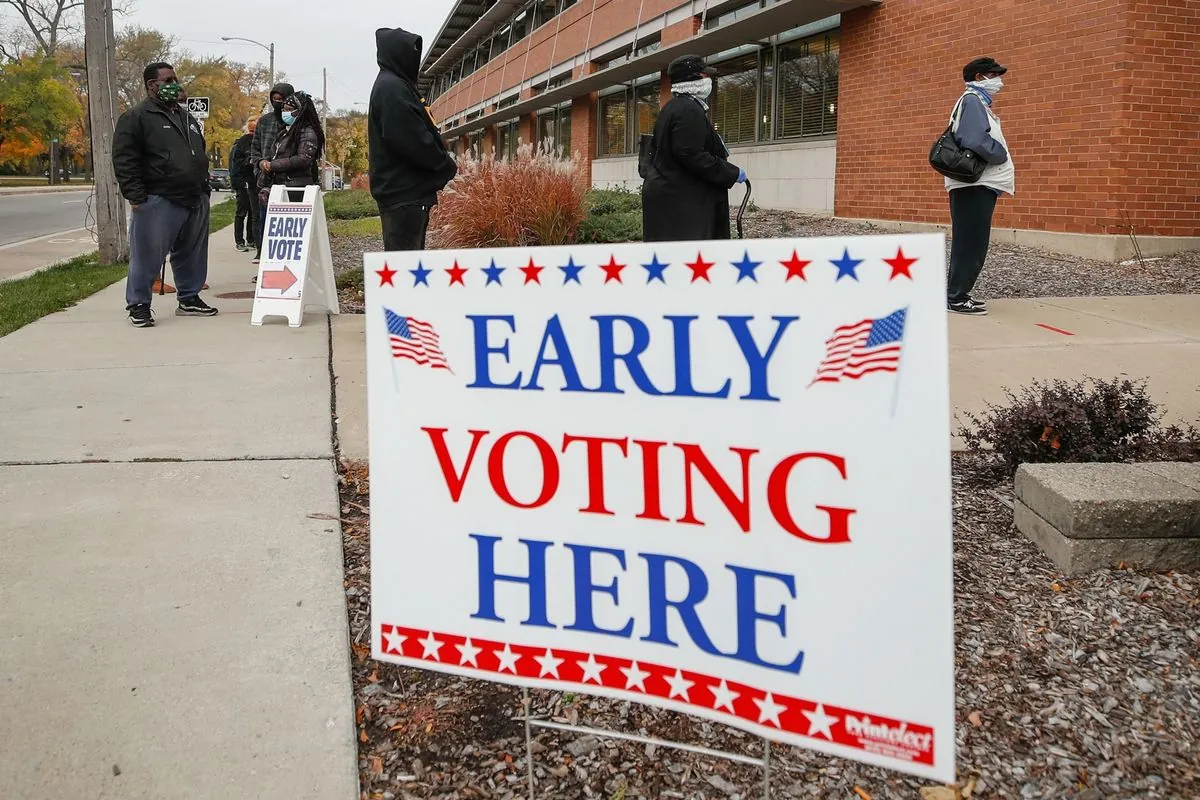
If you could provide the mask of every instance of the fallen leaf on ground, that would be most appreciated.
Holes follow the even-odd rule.
[[[920,792],[921,800],[960,800],[961,795],[958,792],[956,788],[947,786],[937,786],[935,787],[921,787]]]
[[[977,710],[969,713],[968,719],[971,724],[976,727],[981,727],[983,723],[982,717],[980,712]]]
[[[859,786],[855,786],[853,790],[856,795],[863,800],[873,800],[872,796],[866,791]]]

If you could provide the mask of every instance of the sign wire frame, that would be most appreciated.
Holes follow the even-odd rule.
[[[537,800],[532,748],[533,732],[534,728],[589,735],[610,739],[639,743],[687,752],[708,757],[761,768],[763,772],[762,794],[763,800],[770,800],[771,778],[771,740],[759,736],[764,746],[763,756],[759,758],[690,744],[605,729],[533,719],[529,688],[522,688],[523,723],[525,736],[528,800]]]

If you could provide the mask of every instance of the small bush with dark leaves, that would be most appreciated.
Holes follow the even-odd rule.
[[[1078,381],[1035,382],[1015,393],[1006,389],[1007,404],[990,404],[982,414],[965,414],[970,426],[960,426],[959,434],[972,454],[987,454],[998,461],[1010,477],[1022,463],[1085,462],[1200,461],[1200,432],[1193,426],[1162,426],[1162,410],[1149,396],[1145,380],[1114,379],[1110,380],[1086,379]]]

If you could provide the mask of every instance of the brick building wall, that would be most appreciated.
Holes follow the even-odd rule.
[[[945,127],[952,104],[962,89],[961,66],[976,56],[991,55],[1011,69],[996,104],[1017,170],[1017,194],[1000,202],[995,222],[1000,227],[1085,233],[1127,233],[1130,224],[1142,235],[1200,236],[1200,87],[1194,77],[1200,62],[1200,0],[1141,2],[1134,0],[997,0],[984,6],[947,0],[888,0],[876,9],[843,14],[835,211],[839,216],[947,223],[949,216],[942,180],[926,163],[930,145]]]

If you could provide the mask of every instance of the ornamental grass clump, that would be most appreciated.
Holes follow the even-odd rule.
[[[1036,381],[1015,393],[1006,389],[1007,404],[989,404],[983,414],[965,414],[970,426],[960,427],[959,434],[971,452],[994,460],[1010,478],[1022,463],[1184,461],[1200,460],[1200,431],[1191,426],[1163,426],[1163,413],[1147,392],[1146,381],[1123,379],[1102,380],[1091,378],[1072,382],[1057,380],[1050,382]]]
[[[587,212],[585,200],[587,188],[579,161],[559,158],[547,148],[534,149],[522,144],[514,158],[501,161],[488,156],[481,159],[467,158],[458,160],[458,175],[441,194],[430,220],[429,245],[438,249],[559,245],[573,243]]]

